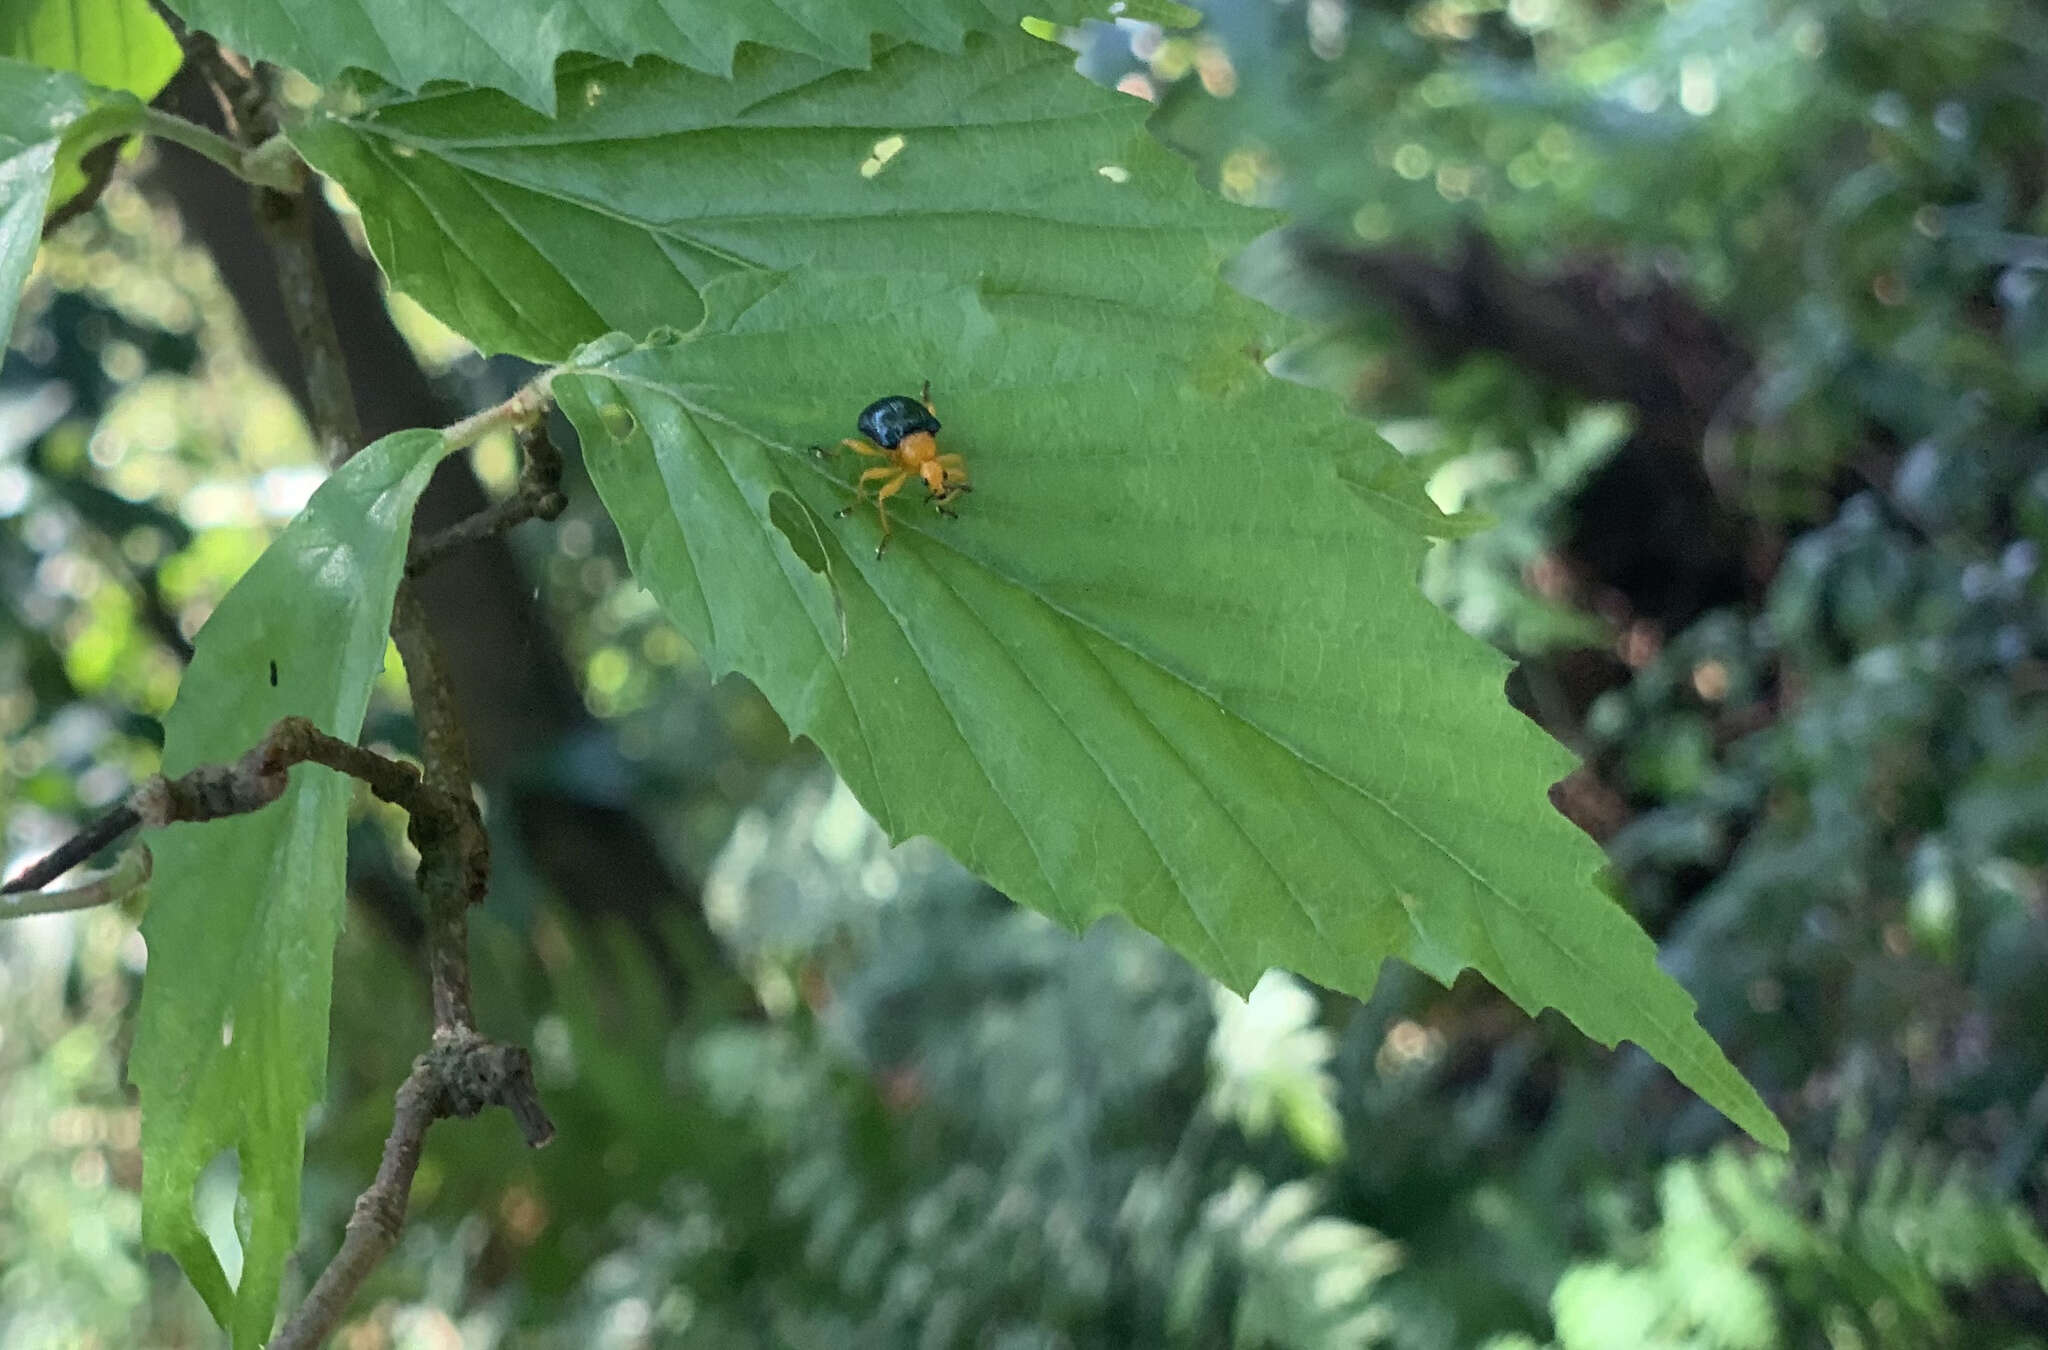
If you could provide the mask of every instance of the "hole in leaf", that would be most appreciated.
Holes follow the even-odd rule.
[[[230,1287],[239,1284],[244,1253],[236,1218],[240,1188],[239,1154],[233,1149],[224,1149],[205,1166],[195,1184],[192,1199],[193,1220],[211,1246]]]
[[[638,429],[637,417],[623,404],[609,403],[599,409],[600,420],[606,433],[615,440],[625,440],[631,438]]]
[[[787,491],[771,492],[768,502],[769,519],[807,568],[825,579],[831,596],[840,634],[840,653],[844,656],[848,645],[848,625],[843,600],[826,544],[822,525],[815,513]]]
[[[669,346],[677,344],[681,338],[680,331],[673,327],[664,325],[651,330],[646,337],[646,346]]]

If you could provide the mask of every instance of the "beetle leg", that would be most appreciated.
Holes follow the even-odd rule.
[[[873,457],[890,458],[889,452],[882,450],[863,439],[853,438],[846,438],[830,449],[816,444],[809,447],[812,453],[819,458],[824,459],[836,458],[842,449],[851,449],[863,455]]]
[[[842,518],[850,514],[858,503],[865,500],[866,485],[872,480],[900,472],[893,465],[878,465],[865,470],[856,481],[855,501],[835,514]],[[884,489],[880,495],[886,495],[900,485],[900,480],[896,485]]]
[[[936,417],[936,411],[930,399],[930,382],[927,378],[922,384],[920,396],[920,401],[929,413]]]
[[[889,541],[890,535],[890,524],[885,504],[886,500],[897,493],[909,480],[910,475],[907,471],[898,471],[897,476],[879,490],[875,499],[881,527],[881,537],[876,549],[876,559],[880,558]]]

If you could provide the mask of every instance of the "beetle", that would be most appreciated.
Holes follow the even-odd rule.
[[[956,453],[940,453],[936,437],[942,427],[930,399],[930,382],[925,380],[918,398],[894,394],[877,399],[861,411],[856,422],[860,436],[843,439],[839,446],[886,462],[864,470],[856,482],[856,501],[837,513],[843,519],[864,499],[868,483],[880,480],[874,499],[881,525],[881,538],[875,550],[878,560],[889,542],[890,524],[885,503],[914,476],[922,481],[936,510],[949,517],[955,516],[947,505],[953,498],[972,489],[962,457]],[[814,454],[835,453],[814,445]]]

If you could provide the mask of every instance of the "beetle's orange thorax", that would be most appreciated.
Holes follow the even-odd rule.
[[[925,465],[935,460],[938,453],[935,437],[928,431],[915,431],[903,436],[895,450],[895,456],[902,467],[921,472]]]

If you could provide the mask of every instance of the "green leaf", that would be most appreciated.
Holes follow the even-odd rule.
[[[281,800],[249,816],[167,827],[152,840],[157,873],[143,930],[150,957],[129,1071],[142,1102],[144,1241],[173,1255],[240,1348],[257,1346],[270,1334],[284,1262],[297,1240],[304,1115],[324,1090],[333,946],[343,911],[344,834],[352,784],[323,766],[301,765]],[[417,429],[389,436],[362,451],[329,479],[222,601],[196,638],[194,656],[165,724],[164,773],[175,776],[203,763],[233,761],[284,715],[305,715],[330,734],[355,739],[382,660],[414,504],[442,453],[441,433]],[[234,1288],[194,1216],[193,1191],[203,1169],[226,1149],[240,1160],[241,1273]]]
[[[153,99],[180,67],[184,56],[174,36],[146,0],[14,0],[0,10],[0,56],[77,74],[101,88],[131,94],[144,101]],[[50,197],[58,203],[68,199],[84,187],[85,178],[69,148],[58,163]]]
[[[1342,484],[1338,446],[1366,455],[1375,442],[1314,394],[1264,378],[1242,342],[1246,315],[1218,291],[1191,322],[938,278],[832,274],[812,268],[779,284],[743,275],[707,288],[712,315],[687,341],[623,350],[614,338],[573,362],[553,383],[639,576],[714,670],[745,672],[796,731],[812,737],[893,838],[929,833],[1005,892],[1075,928],[1121,912],[1241,992],[1276,965],[1363,998],[1386,956],[1400,956],[1445,981],[1474,966],[1528,1010],[1555,1005],[1598,1041],[1635,1040],[1749,1132],[1782,1145],[1782,1128],[1693,1019],[1692,1000],[1658,968],[1649,937],[1591,882],[1602,854],[1546,801],[1572,760],[1501,697],[1507,661],[1457,629],[1414,585],[1426,541],[1405,512],[1382,512]],[[852,467],[823,462],[807,448],[845,434],[864,402],[930,377],[948,448],[966,455],[976,489],[946,521],[908,495],[896,499],[894,545],[878,560],[873,506],[832,524],[826,537],[850,636],[841,649],[827,593],[773,522],[773,498],[786,492],[823,520],[850,501]],[[1069,276],[1108,286],[1112,270],[1149,271],[1147,255],[1098,245],[1072,251]],[[1216,378],[1232,353],[1250,379]]]
[[[768,506],[769,521],[784,537],[792,549],[809,569],[823,578],[831,594],[839,632],[839,646],[843,655],[848,639],[846,616],[825,538],[823,523],[816,514],[789,493],[775,492],[770,495]]]
[[[0,56],[76,73],[101,88],[128,92],[147,102],[160,92],[182,63],[182,51],[171,32],[145,0],[13,0],[0,14]]]
[[[0,335],[11,333],[16,304],[34,259],[61,144],[66,131],[92,112],[98,100],[97,92],[75,75],[0,57]]]
[[[141,0],[78,9],[52,0],[37,0],[0,13],[0,338],[11,333],[17,300],[33,263],[47,208],[83,185],[76,163],[79,151],[101,139],[141,107],[129,90],[145,88],[160,70],[156,88],[175,70],[178,56],[174,42],[169,69],[162,69],[161,53],[154,53],[144,21],[163,27]],[[115,87],[101,89],[80,73]]]
[[[1279,320],[1227,294],[1215,278],[1266,218],[1212,199],[1144,130],[1145,105],[1078,80],[1065,51],[1009,33],[969,39],[957,59],[893,46],[863,72],[750,47],[728,83],[660,64],[563,63],[561,120],[546,121],[489,92],[397,99],[296,130],[301,151],[350,190],[392,280],[481,347],[555,359],[575,340],[696,325],[691,338],[637,349],[608,337],[555,383],[641,578],[714,667],[746,672],[794,727],[812,735],[892,836],[928,832],[1015,897],[1073,925],[1123,911],[1241,991],[1274,965],[1362,995],[1389,954],[1446,978],[1474,965],[1530,1010],[1554,1004],[1603,1043],[1634,1038],[1759,1138],[1783,1139],[1775,1120],[1707,1038],[1643,932],[1591,883],[1602,857],[1546,800],[1571,760],[1503,701],[1504,660],[1458,631],[1414,586],[1426,538],[1446,525],[1395,453],[1328,401],[1265,375]],[[926,378],[977,485],[949,523],[902,502],[896,547],[878,563],[871,509],[836,523],[853,471],[809,453],[847,434],[860,406]],[[828,585],[800,554],[782,493],[828,524]]]
[[[1050,302],[1102,304],[1189,319],[1202,311],[1220,265],[1243,243],[1251,214],[1203,195],[1142,127],[1142,104],[1075,78],[1068,51],[1015,34],[968,40],[966,55],[948,60],[904,44],[879,53],[870,71],[842,71],[814,60],[747,48],[730,82],[659,64],[564,63],[561,120],[549,121],[486,91],[389,101],[355,118],[317,120],[291,133],[308,161],[340,181],[362,210],[369,243],[394,284],[485,350],[553,361],[606,332],[694,326],[702,317],[701,286],[733,271],[817,266],[855,270],[917,269],[1043,296]]]
[[[554,64],[566,51],[588,53],[627,63],[651,54],[717,77],[731,73],[740,43],[809,56],[834,67],[867,68],[875,36],[919,43],[934,52],[956,53],[968,33],[1014,29],[1029,15],[1066,22],[1109,13],[1109,5],[1088,0],[633,0],[626,4],[588,5],[539,0],[172,0],[171,7],[190,23],[246,54],[297,68],[317,82],[330,84],[351,68],[367,71],[408,92],[440,80],[505,92],[543,114],[557,111]]]

